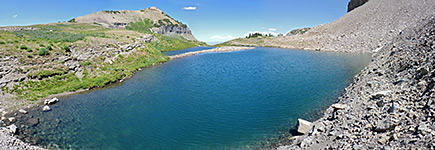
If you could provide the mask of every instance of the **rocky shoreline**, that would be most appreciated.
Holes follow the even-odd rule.
[[[414,28],[409,28],[396,38],[390,43],[386,44],[373,56],[372,61],[361,73],[354,78],[354,82],[346,88],[344,93],[338,99],[338,103],[328,108],[325,112],[322,118],[310,124],[305,123],[303,127],[306,130],[308,124],[309,129],[305,135],[295,136],[292,145],[278,147],[279,150],[294,149],[435,149],[435,138],[435,91],[434,87],[435,81],[435,20],[433,16],[420,25]]]
[[[172,56],[167,56],[171,59],[176,59],[191,56],[198,54],[204,53],[217,52],[228,52],[237,51],[246,50],[255,49],[255,47],[248,47],[230,46],[222,46],[224,47],[220,47],[212,49],[207,50],[197,51],[185,53],[180,54]]]

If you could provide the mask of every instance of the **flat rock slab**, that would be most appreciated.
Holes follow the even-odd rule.
[[[305,134],[309,132],[313,129],[313,123],[310,122],[302,119],[298,119],[298,128],[297,132],[302,133],[300,134]]]

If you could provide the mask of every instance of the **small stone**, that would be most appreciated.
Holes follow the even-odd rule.
[[[382,134],[380,139],[377,141],[381,144],[385,144],[388,140],[388,138],[387,134]]]
[[[390,120],[386,119],[382,120],[379,120],[376,126],[375,131],[378,132],[384,132],[389,130],[393,130],[395,126],[395,124],[393,124]]]
[[[25,110],[23,109],[22,109],[20,109],[19,112],[25,114],[29,113]]]
[[[45,105],[51,105],[56,103],[60,100],[59,99],[55,97],[55,98],[50,99],[46,99],[44,102]]]
[[[300,134],[305,134],[311,131],[312,131],[313,125],[311,122],[301,119],[298,119],[298,128],[297,132],[302,133]]]
[[[333,104],[332,106],[333,108],[339,110],[347,108],[346,107],[346,105],[342,104]]]
[[[50,111],[52,109],[47,105],[45,106],[44,106],[42,110],[45,112]]]

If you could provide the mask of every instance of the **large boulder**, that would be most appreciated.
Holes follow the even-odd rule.
[[[305,134],[310,132],[311,130],[312,132],[313,127],[313,123],[310,122],[302,119],[298,119],[298,128],[297,132],[302,133],[300,134]]]

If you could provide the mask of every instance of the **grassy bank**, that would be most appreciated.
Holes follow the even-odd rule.
[[[195,41],[189,41],[180,36],[164,36],[159,34],[144,32],[141,30],[112,29],[103,27],[97,24],[61,23],[56,24],[38,25],[23,27],[14,27],[20,29],[6,29],[0,30],[0,56],[6,58],[7,56],[10,60],[6,65],[11,67],[9,71],[17,76],[25,76],[24,80],[17,82],[11,82],[1,88],[2,92],[6,92],[16,95],[20,99],[35,100],[46,97],[53,94],[57,94],[65,92],[73,92],[82,89],[87,89],[104,86],[130,76],[139,69],[148,66],[158,63],[164,62],[168,60],[161,52],[188,48],[197,46],[204,43]],[[151,41],[144,41],[142,38],[146,35],[154,37]],[[122,47],[136,45],[131,49],[126,49]]]

